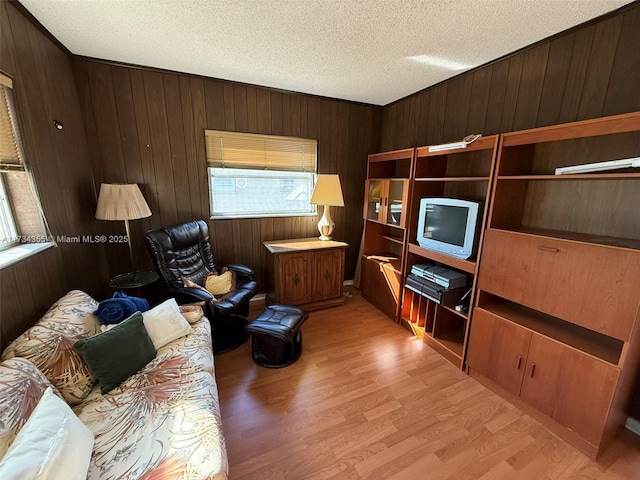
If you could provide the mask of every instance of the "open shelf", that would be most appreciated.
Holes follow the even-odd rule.
[[[619,363],[624,342],[600,333],[537,311],[482,291],[482,293],[478,308],[498,316],[549,338],[570,346],[585,353],[614,365]]]
[[[423,248],[417,245],[410,243],[408,247],[409,252],[423,257],[449,266],[467,273],[474,274],[476,269],[476,262],[472,260],[465,260],[431,250]]]

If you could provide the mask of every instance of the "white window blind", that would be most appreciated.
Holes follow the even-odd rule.
[[[19,135],[17,125],[15,110],[13,105],[12,90],[12,79],[0,73],[0,171],[15,170],[23,170],[23,166]]]
[[[294,172],[316,172],[317,158],[317,140],[292,137],[288,137],[209,130],[205,130],[207,160],[210,167],[258,169],[275,170]]]
[[[316,177],[317,161],[317,140],[290,137],[205,130],[206,150],[208,164],[211,210],[211,218],[244,218],[317,215],[316,206],[309,203]]]

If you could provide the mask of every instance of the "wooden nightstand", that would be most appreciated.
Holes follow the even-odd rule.
[[[316,237],[312,238],[262,242],[273,256],[273,262],[270,271],[272,283],[275,290],[267,295],[267,302],[298,306],[308,311],[344,304],[344,298],[342,290],[344,276],[344,260],[347,243],[330,240],[325,242]]]

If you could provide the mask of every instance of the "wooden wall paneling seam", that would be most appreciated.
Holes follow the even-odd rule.
[[[518,130],[535,127],[536,118],[540,103],[548,59],[550,44],[547,43],[526,51],[523,56],[523,63],[521,77],[519,83],[518,95],[516,103],[515,116],[513,124],[513,130]]]
[[[166,112],[170,159],[170,166],[173,176],[177,217],[177,221],[181,222],[193,220],[191,208],[188,168],[188,163],[186,157],[186,141],[184,133],[183,109],[180,91],[180,78],[176,75],[164,74],[163,79],[164,103]]]
[[[502,113],[502,121],[500,131],[503,132],[513,130],[519,89],[522,76],[522,69],[524,61],[523,54],[511,57],[509,61],[509,67],[505,92],[505,100]]]
[[[448,85],[446,101],[445,119],[444,126],[444,137],[446,141],[450,140],[463,139],[469,132],[465,132],[472,91],[473,74],[469,73],[455,78]],[[406,145],[410,147],[415,145]]]
[[[96,202],[100,185],[104,177],[102,162],[100,160],[100,152],[98,136],[96,128],[95,115],[93,108],[91,97],[91,90],[88,85],[89,80],[87,70],[87,63],[74,60],[73,67],[77,90],[81,109],[83,113],[83,118],[93,176],[93,183]]]
[[[194,216],[199,213],[202,218],[208,220],[210,216],[209,189],[208,187],[209,183],[207,167],[204,135],[204,131],[206,127],[206,103],[204,89],[204,82],[201,78],[189,77],[189,83],[191,91],[191,96],[193,116],[193,131],[195,144],[194,155],[189,163],[195,165],[196,169],[196,175],[199,192],[199,199],[200,209],[194,212]]]
[[[431,92],[426,92],[423,94],[415,97],[420,99],[420,107],[418,119],[418,124],[416,127],[416,138],[415,145],[424,145],[428,144],[428,130],[430,110]]]
[[[438,143],[454,139],[445,138],[444,126],[446,118],[446,110],[447,106],[446,104],[448,87],[449,87],[448,83],[439,85],[434,91],[436,92],[436,110],[435,108],[436,115],[434,119],[434,131],[432,132],[433,143]]]
[[[593,44],[586,71],[586,76],[582,94],[578,108],[577,120],[602,116],[606,96],[618,45],[623,18],[621,16],[617,16],[596,24]]]
[[[493,68],[490,66],[473,72],[472,78],[471,95],[468,114],[466,120],[465,132],[468,134],[479,133],[485,134],[484,129],[489,98],[490,88],[493,71]],[[426,145],[426,143],[416,143],[416,145]]]
[[[411,96],[410,99],[410,108],[408,128],[408,141],[409,145],[416,145],[417,143],[418,132],[421,100],[419,96]]]
[[[235,126],[235,131],[242,132],[248,132],[248,118],[247,95],[247,87],[244,85],[237,85],[233,84],[233,102]]]
[[[258,125],[257,102],[257,87],[248,86],[246,89],[247,115],[247,132],[258,132]]]
[[[559,119],[567,81],[574,41],[573,35],[565,35],[550,42],[549,51],[541,95],[536,120],[536,126],[540,127],[559,123]]]
[[[272,114],[270,93],[268,89],[262,88],[257,88],[257,113],[258,117],[257,126],[257,133],[264,134],[272,134],[272,127],[271,118]]]
[[[270,101],[270,112],[271,134],[276,135],[284,135],[283,128],[283,93],[275,91],[269,91]]]
[[[294,136],[292,133],[292,112],[291,108],[292,96],[297,94],[286,93],[282,93],[282,131],[288,136]]]
[[[190,219],[194,219],[194,212],[199,212],[201,209],[201,186],[199,181],[197,156],[196,151],[196,141],[195,137],[197,133],[194,124],[194,115],[189,78],[185,76],[179,76],[180,103],[182,116],[181,121],[181,128],[184,139],[184,149],[187,181],[186,190],[183,194],[188,197],[188,204],[189,210],[184,215]]]
[[[637,87],[640,82],[640,55],[637,54],[639,42],[638,38],[640,30],[640,6],[635,2],[636,6],[628,10],[622,15],[623,19],[614,61],[609,81],[602,115],[609,115],[629,111],[640,111],[640,95],[627,94],[627,92],[637,92]]]
[[[559,119],[560,124],[577,120],[577,116],[585,78],[595,30],[595,26],[593,25],[584,29],[578,31],[573,35],[574,41],[565,91],[562,102],[562,106]]]
[[[162,74],[154,72],[144,71],[143,76],[145,95],[150,129],[151,147],[154,171],[156,172],[156,186],[158,193],[159,203],[158,208],[161,225],[169,225],[177,223],[178,219],[176,199],[176,193],[172,167],[166,110]]]
[[[234,86],[226,82],[222,84],[222,90],[224,106],[224,130],[231,131],[236,131],[235,118],[234,103],[233,94]]]
[[[143,194],[150,208],[152,215],[147,222],[148,228],[153,228],[158,226],[162,226],[159,207],[160,200],[158,196],[158,192],[156,178],[156,173],[153,162],[153,155],[149,121],[143,74],[143,71],[132,70],[128,72],[130,78],[132,99],[137,137],[139,157],[141,163],[140,168],[142,179],[140,187]],[[138,255],[138,259],[147,258],[147,253]]]
[[[501,133],[501,128],[503,112],[506,96],[506,91],[509,68],[509,61],[505,61],[497,63],[492,66],[492,74],[487,111],[485,118],[485,122],[483,134],[487,135]]]

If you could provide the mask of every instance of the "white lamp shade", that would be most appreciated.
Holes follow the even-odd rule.
[[[102,184],[100,190],[96,212],[96,218],[102,220],[130,220],[144,218],[151,216],[151,212],[137,184]]]
[[[315,187],[309,203],[320,205],[339,206],[343,207],[344,203],[339,176],[336,174],[318,174]]]

